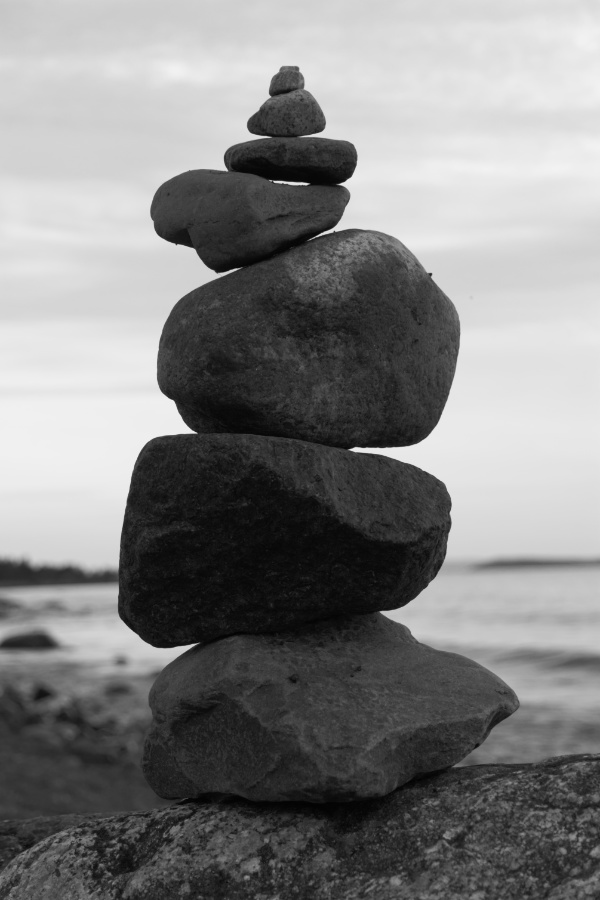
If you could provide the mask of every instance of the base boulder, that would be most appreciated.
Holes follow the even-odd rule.
[[[380,800],[319,806],[303,804],[257,804],[246,801],[190,802],[144,813],[121,815],[61,831],[16,858],[0,877],[0,896],[5,900],[88,900],[95,897],[110,900],[256,900],[364,900],[542,900],[581,900],[600,896],[600,756],[564,757],[536,764],[490,765],[454,769],[416,781]]]

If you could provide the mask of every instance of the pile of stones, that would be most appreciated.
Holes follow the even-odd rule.
[[[162,671],[149,694],[154,720],[145,746],[143,768],[151,787],[166,799],[231,794],[255,800],[348,801],[384,795],[417,775],[454,765],[484,740],[493,726],[518,708],[516,696],[499,678],[469,659],[423,646],[403,626],[380,614],[411,602],[437,574],[445,555],[450,522],[450,497],[441,481],[415,467],[378,454],[351,452],[350,447],[400,447],[423,440],[437,424],[454,378],[460,327],[454,306],[410,252],[395,238],[375,231],[349,230],[315,237],[338,224],[350,195],[340,184],[354,173],[357,152],[349,142],[313,137],[325,128],[325,117],[297,67],[286,66],[271,79],[270,97],[248,121],[249,132],[266,137],[235,145],[224,154],[227,171],[193,170],[161,185],[150,210],[159,236],[189,246],[216,272],[242,267],[189,293],[174,306],[160,338],[158,382],[194,433],[155,438],[142,450],[134,469],[122,533],[119,608],[122,619],[147,642],[162,648],[195,644]]]

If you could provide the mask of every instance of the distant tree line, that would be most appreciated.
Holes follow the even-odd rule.
[[[35,565],[24,559],[0,558],[0,586],[77,584],[86,583],[105,583],[118,581],[118,573],[115,569],[86,570],[74,565]]]

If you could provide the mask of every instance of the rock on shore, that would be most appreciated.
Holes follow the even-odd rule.
[[[13,649],[23,649],[46,650],[58,648],[60,645],[53,636],[42,629],[36,629],[28,631],[20,632],[8,636],[0,642],[0,649],[10,650]]]
[[[245,801],[181,803],[159,811],[116,816],[82,824],[51,836],[15,858],[0,877],[1,900],[91,900],[165,900],[280,900],[285,897],[300,900],[555,900],[583,900],[600,896],[600,755],[556,758],[542,763],[455,769],[414,782],[382,799],[317,807],[301,804],[255,804]],[[0,832],[5,841],[11,832],[5,822]],[[47,833],[57,830],[53,819]]]

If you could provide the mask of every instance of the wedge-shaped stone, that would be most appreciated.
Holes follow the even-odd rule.
[[[308,626],[299,631],[266,635],[238,635],[187,651],[163,670],[149,693],[154,720],[145,748],[143,770],[152,788],[163,798],[196,797],[212,793],[232,794],[258,801],[344,802],[384,796],[414,777],[456,764],[485,739],[493,726],[515,711],[519,702],[511,689],[495,675],[464,656],[437,651],[416,641],[407,628],[378,614],[339,619]]]
[[[312,94],[306,90],[300,89],[271,96],[248,121],[247,128],[253,134],[276,137],[290,137],[315,134],[324,131],[326,124],[325,117],[321,108]]]
[[[395,238],[373,231],[350,230],[324,236],[268,260],[205,285],[185,296],[173,309],[163,329],[158,360],[158,377],[161,390],[175,401],[187,425],[197,432],[240,432],[282,436],[347,448],[410,445],[424,439],[437,424],[451,387],[459,346],[459,321],[454,306],[410,252]]]
[[[355,453],[299,441],[253,435],[170,435],[151,440],[140,454],[133,473],[122,532],[119,609],[122,619],[146,641],[156,646],[175,646],[207,641],[235,632],[265,632],[297,627],[303,623],[332,616],[401,607],[418,595],[436,574],[444,558],[450,523],[450,499],[442,482],[417,468],[380,455]]]
[[[151,214],[157,234],[168,241],[193,247],[206,265],[217,272],[248,265],[330,229],[339,222],[350,196],[349,192],[341,186],[315,185],[302,186],[274,184],[266,179],[252,174],[209,170],[194,170],[180,174],[164,183],[155,194],[151,207]]]
[[[250,173],[274,180],[306,182],[314,184],[337,184],[351,178],[357,163],[357,152],[353,144],[347,141],[313,137],[303,138],[270,138],[248,141],[232,146],[226,151],[224,160],[227,170]]]

